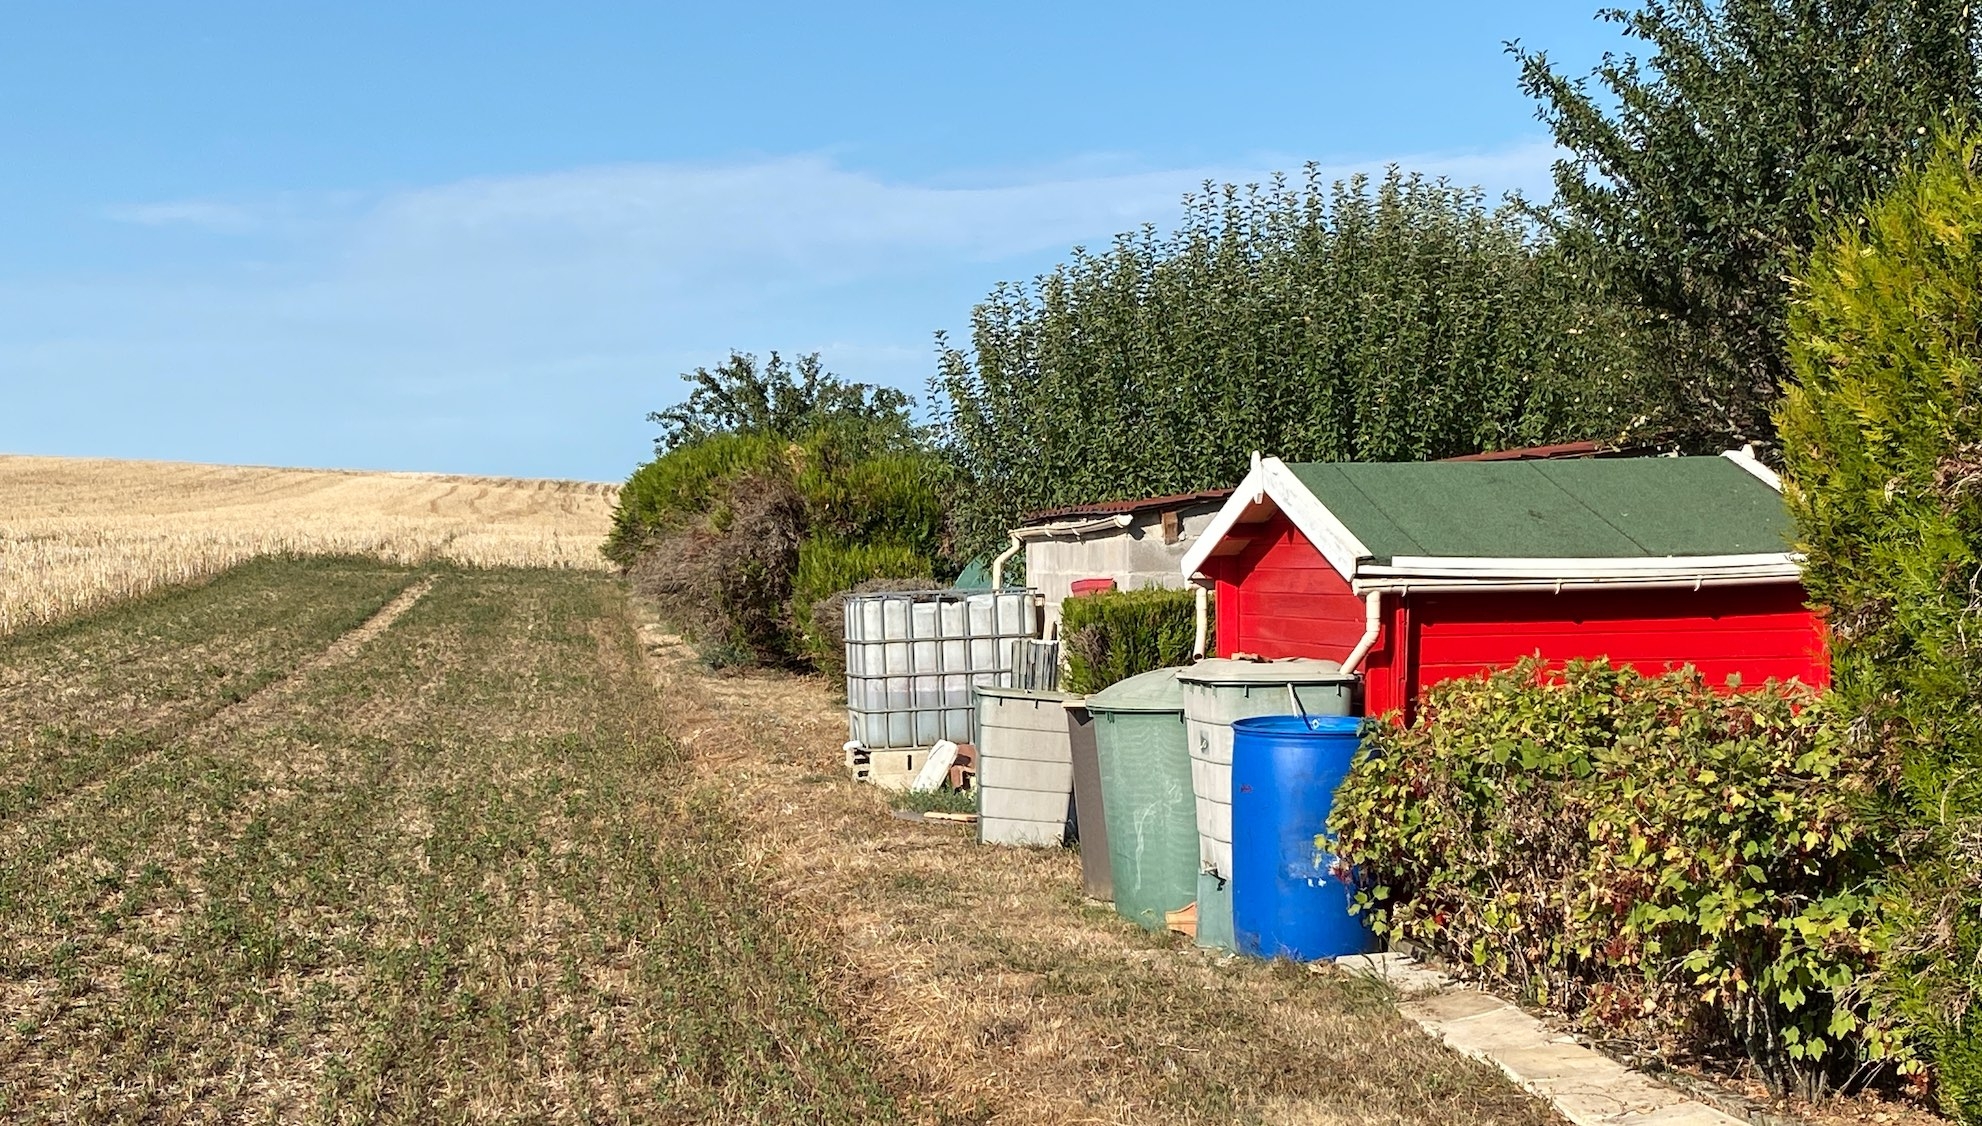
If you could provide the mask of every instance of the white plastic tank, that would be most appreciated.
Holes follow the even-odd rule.
[[[1337,661],[1297,658],[1268,661],[1217,658],[1200,661],[1180,671],[1177,678],[1182,689],[1187,739],[1191,760],[1202,869],[1229,881],[1231,873],[1232,837],[1231,770],[1233,747],[1233,720],[1263,715],[1352,715],[1355,675],[1343,673]]]
[[[998,591],[925,591],[880,593],[848,597],[845,610],[847,685],[850,737],[872,750],[921,749],[946,738],[963,744],[972,738],[975,687],[1011,684],[1011,641],[1038,635],[1039,615],[1036,592],[1024,588]]]

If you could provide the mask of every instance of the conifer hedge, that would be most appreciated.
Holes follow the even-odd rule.
[[[1975,141],[1944,139],[1936,156],[1818,245],[1796,287],[1789,329],[1794,381],[1779,414],[1789,503],[1796,517],[1811,597],[1829,608],[1835,697],[1856,754],[1875,764],[1885,797],[1879,812],[1893,829],[1899,854],[1885,905],[1891,946],[1874,992],[1918,1031],[1943,1108],[1969,1122],[1982,1121],[1982,187]]]
[[[1092,594],[1066,599],[1061,606],[1061,632],[1068,662],[1068,689],[1077,694],[1092,694],[1129,677],[1160,668],[1185,664],[1191,659],[1196,638],[1196,592],[1189,589],[1146,589]]]

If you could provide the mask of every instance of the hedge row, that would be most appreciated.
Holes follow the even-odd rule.
[[[1195,641],[1195,594],[1193,590],[1151,589],[1123,592],[1110,592],[1070,598],[1061,603],[1061,633],[1067,666],[1067,688],[1073,693],[1091,694],[1129,677],[1159,668],[1184,664],[1192,658]]]
[[[942,476],[929,453],[911,445],[881,441],[874,431],[852,426],[821,426],[797,441],[760,433],[720,433],[671,449],[635,472],[621,492],[608,551],[714,665],[821,663],[831,667],[840,662],[838,632],[822,626],[817,607],[837,593],[879,580],[930,586],[942,565],[943,511],[938,486]]]
[[[1574,664],[1555,675],[1532,661],[1482,679],[1448,682],[1430,689],[1415,723],[1371,725],[1362,754],[1337,797],[1332,827],[1369,884],[1357,901],[1378,929],[1462,961],[1486,978],[1576,1018],[1595,1035],[1627,1037],[1683,1054],[1745,1052],[1773,1088],[1811,1093],[1849,1075],[1862,1060],[1894,1058],[1902,1050],[1852,987],[1880,956],[1871,890],[1890,854],[1857,810],[1873,785],[1816,693],[1794,685],[1718,694],[1692,669],[1651,677],[1599,662]]]

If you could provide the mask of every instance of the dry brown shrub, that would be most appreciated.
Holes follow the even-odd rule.
[[[793,627],[787,612],[806,526],[804,498],[789,480],[778,475],[750,474],[728,483],[708,514],[652,539],[629,570],[637,590],[655,601],[668,619],[695,641],[705,660],[716,668],[748,664],[779,665],[790,662],[794,651]]]

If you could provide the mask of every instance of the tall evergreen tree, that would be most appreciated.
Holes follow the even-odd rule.
[[[1968,0],[1648,0],[1635,10],[1599,13],[1649,48],[1649,57],[1611,55],[1585,80],[1556,71],[1545,55],[1509,45],[1520,61],[1522,85],[1568,155],[1556,165],[1557,222],[1569,259],[1633,314],[1646,361],[1661,378],[1653,426],[1697,443],[1773,440],[1770,412],[1785,374],[1786,275],[1832,216],[1852,209],[1881,190],[1951,111],[1966,112],[1978,99],[1978,16]]]
[[[1780,415],[1787,484],[1812,598],[1829,608],[1835,696],[1859,754],[1883,769],[1885,807],[1900,860],[1891,870],[1884,911],[1892,938],[1887,963],[1873,989],[1910,1028],[1935,1066],[1943,1105],[1966,1122],[1982,1122],[1982,625],[1982,309],[1982,181],[1973,142],[1954,144],[1816,247],[1790,310],[1789,332],[1794,373]]]

